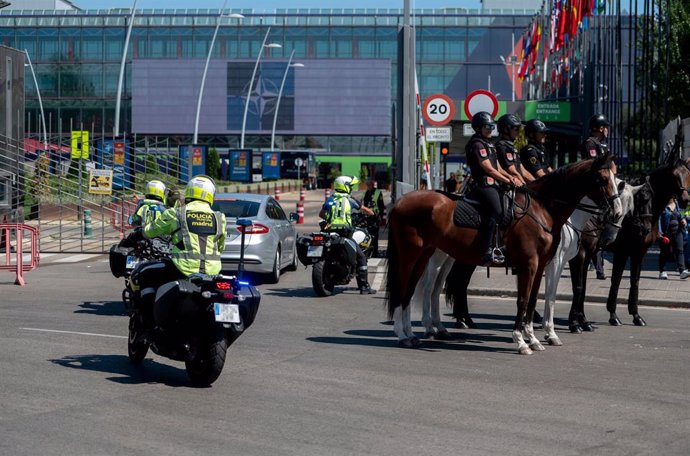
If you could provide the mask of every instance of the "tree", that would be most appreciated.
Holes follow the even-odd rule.
[[[210,177],[217,181],[220,180],[221,169],[220,164],[220,158],[218,153],[215,147],[211,147],[208,154],[207,159],[207,172]]]
[[[669,93],[668,102],[670,118],[678,116],[682,118],[690,117],[690,67],[687,62],[690,54],[690,3],[685,0],[671,0],[670,23],[670,39],[668,44],[670,49],[670,63],[668,75],[669,79]]]

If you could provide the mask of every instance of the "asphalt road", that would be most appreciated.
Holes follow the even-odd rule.
[[[493,298],[470,301],[479,330],[452,330],[460,339],[451,343],[426,342],[420,350],[399,349],[384,314],[382,295],[360,297],[352,287],[331,298],[314,298],[307,269],[286,274],[276,286],[260,286],[264,294],[256,324],[230,348],[224,373],[210,389],[192,389],[181,364],[151,354],[140,369],[129,366],[126,353],[126,320],[119,299],[122,281],[112,278],[104,261],[71,264],[51,264],[28,274],[26,288],[11,285],[11,273],[0,274],[0,455],[397,455],[403,454],[520,455],[577,455],[690,454],[690,312],[658,308],[644,309],[649,328],[600,326],[594,334],[570,335],[559,320],[563,345],[529,356],[517,356],[510,334],[515,302]],[[607,314],[600,304],[588,307],[589,317],[605,323]]]

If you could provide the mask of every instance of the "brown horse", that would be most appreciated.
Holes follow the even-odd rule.
[[[516,268],[518,277],[517,311],[513,331],[513,338],[520,354],[531,354],[533,350],[545,349],[533,334],[532,317],[536,304],[538,291],[543,271],[559,243],[561,228],[583,197],[587,196],[600,206],[613,205],[613,214],[617,217],[622,211],[612,166],[612,155],[575,163],[559,169],[532,182],[516,193],[514,219],[505,230],[502,237],[512,267]],[[399,199],[390,213],[387,280],[387,299],[389,317],[406,310],[419,280],[437,247],[464,264],[479,264],[482,253],[477,229],[454,226],[453,215],[456,203],[442,194],[430,191],[414,191]],[[523,337],[523,331],[530,341],[528,346]],[[415,346],[415,341],[410,341],[407,346]]]

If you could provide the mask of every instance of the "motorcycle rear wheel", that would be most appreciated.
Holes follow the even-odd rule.
[[[201,341],[194,359],[185,362],[186,372],[193,385],[197,387],[204,387],[209,386],[216,381],[223,369],[228,345],[225,335],[225,330],[221,325],[214,324],[212,331],[206,340]]]
[[[128,354],[130,363],[137,365],[142,363],[148,352],[150,346],[144,340],[143,336],[144,328],[139,316],[135,314],[130,317],[128,343]]]
[[[334,286],[326,281],[324,274],[325,263],[324,261],[320,261],[312,265],[312,282],[313,288],[315,292],[318,297],[327,297],[333,295]]]

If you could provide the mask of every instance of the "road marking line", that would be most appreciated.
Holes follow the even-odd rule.
[[[371,288],[375,290],[379,290],[381,287],[383,280],[383,278],[385,274],[382,272],[377,272],[373,281]]]
[[[378,267],[382,261],[382,259],[380,258],[377,258],[373,259],[368,259],[368,266],[371,267]]]
[[[80,335],[91,336],[103,337],[112,338],[127,339],[127,336],[113,335],[92,333],[71,331],[56,330],[35,328],[20,328],[20,329],[29,331],[48,332],[66,334]]]
[[[88,259],[93,258],[94,254],[78,254],[76,255],[71,255],[64,258],[57,259],[53,262],[58,263],[70,263],[82,261]]]

